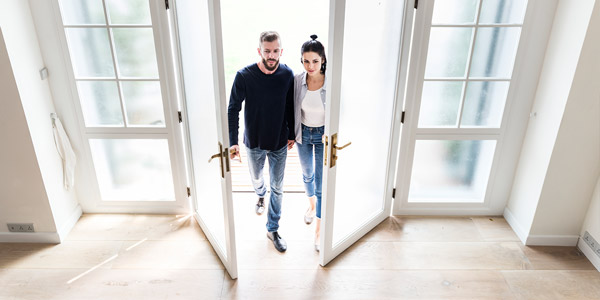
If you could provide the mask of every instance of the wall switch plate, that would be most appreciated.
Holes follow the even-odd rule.
[[[10,232],[35,232],[34,228],[33,223],[8,223],[7,225]]]

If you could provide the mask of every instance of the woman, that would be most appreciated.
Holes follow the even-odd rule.
[[[323,165],[323,148],[322,137],[324,133],[326,92],[325,91],[325,81],[326,59],[324,46],[318,41],[316,35],[311,35],[311,39],[303,44],[301,48],[301,61],[306,71],[295,76],[294,102],[296,139],[306,192],[310,205],[305,214],[304,218],[305,224],[311,224],[316,215],[315,250],[319,252],[319,241],[321,210],[321,200]]]

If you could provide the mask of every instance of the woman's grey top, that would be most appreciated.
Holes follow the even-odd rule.
[[[296,142],[301,144],[302,140],[301,112],[302,102],[307,92],[308,88],[306,80],[307,74],[306,72],[303,72],[294,76],[294,108],[295,124],[295,128]],[[324,108],[326,103],[326,77],[323,86],[321,90],[321,98]]]

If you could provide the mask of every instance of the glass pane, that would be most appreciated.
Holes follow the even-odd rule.
[[[106,24],[102,2],[102,0],[59,0],[60,8],[64,25],[99,24]]]
[[[110,46],[109,43],[107,30],[103,28],[66,28],[65,30],[75,75],[76,78],[87,77],[107,77],[114,78],[115,75]]]
[[[119,72],[120,76],[128,77],[158,78],[158,71],[154,43],[153,32],[151,28],[117,28],[112,29],[114,40]]]
[[[463,82],[426,81],[423,85],[422,99],[419,118],[419,127],[432,127],[449,126],[456,127],[463,86]]]
[[[123,81],[121,84],[127,119],[127,124],[130,125],[165,126],[162,97],[161,93],[160,82],[156,81]]]
[[[484,81],[482,82],[469,82],[467,86],[465,102],[462,115],[461,127],[471,127],[476,126],[500,128],[505,103],[509,86],[509,82],[494,82]]]
[[[482,24],[504,24],[508,23],[517,24],[522,24],[524,18],[527,0],[483,0],[479,23]]]
[[[219,141],[216,112],[214,81],[212,69],[213,63],[210,41],[207,6],[205,2],[193,0],[177,1],[178,12],[177,16],[181,54],[183,73],[183,80],[185,87],[185,102],[188,116],[196,116],[188,119],[189,134],[196,201],[197,212],[216,241],[215,249],[228,259],[231,257],[226,248],[226,242],[222,185],[220,173],[220,167],[218,159],[209,163],[208,158],[219,151],[218,146]]]
[[[149,0],[129,0],[125,1],[121,0],[106,0],[106,2],[109,18],[109,22],[112,24],[141,24],[150,25],[151,23],[149,4]]]
[[[520,28],[479,28],[475,45],[470,74],[470,77],[482,77],[509,78],[511,77],[519,39],[520,32]]]
[[[464,24],[466,23],[471,24],[475,23],[476,11],[478,0],[444,0],[435,2],[433,13],[432,24]]]
[[[90,139],[91,152],[101,195],[102,201],[174,201],[175,199],[168,144],[167,139]]]
[[[467,62],[472,36],[472,28],[432,28],[430,36],[425,74],[426,78],[437,77],[464,77],[466,72]]]
[[[388,156],[396,86],[396,79],[402,19],[396,15],[403,10],[403,1],[347,1],[346,9],[342,79],[338,146],[351,141],[352,145],[340,151],[336,166],[335,200],[333,234],[333,246],[339,243],[383,210]],[[365,65],[355,62],[364,60],[366,52],[377,59],[369,61],[369,75],[365,77]],[[367,35],[370,42],[365,42]]]
[[[124,126],[116,81],[78,81],[77,86],[85,123],[86,127],[103,126]]]
[[[465,202],[470,203],[483,202],[486,190],[496,144],[496,140],[416,140],[408,202]]]

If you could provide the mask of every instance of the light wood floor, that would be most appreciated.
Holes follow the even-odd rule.
[[[521,244],[502,217],[390,217],[325,268],[318,266],[318,256],[311,244],[314,227],[305,225],[301,219],[307,202],[302,194],[285,194],[280,232],[287,241],[289,249],[284,255],[276,252],[265,236],[266,215],[256,216],[253,210],[255,198],[251,193],[237,193],[235,197],[235,206],[239,268],[239,279],[231,280],[194,220],[188,216],[156,215],[84,215],[63,244],[57,245],[25,244],[0,244],[0,299],[292,299],[600,299],[600,274],[575,247],[526,247]]]

